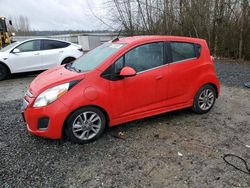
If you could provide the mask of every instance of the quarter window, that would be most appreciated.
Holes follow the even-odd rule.
[[[173,62],[180,61],[187,59],[195,58],[196,56],[195,51],[195,47],[193,43],[176,42],[172,42],[170,43],[171,47],[172,60]]]
[[[34,41],[29,41],[22,44],[17,47],[18,50],[19,48],[20,52],[27,52],[34,51],[38,51],[42,48],[40,48],[41,41],[39,40],[32,40]]]
[[[146,70],[160,66],[164,64],[164,44],[163,42],[160,42],[156,43],[152,43],[143,45],[135,48],[127,53],[122,57],[116,61],[115,66],[115,73],[119,72],[123,65],[128,66],[134,68],[137,72],[141,72]]]

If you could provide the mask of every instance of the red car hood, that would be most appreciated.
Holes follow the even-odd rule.
[[[66,69],[64,66],[60,66],[58,67],[52,68],[38,75],[31,83],[29,87],[29,90],[33,95],[35,97],[47,89],[55,86],[60,84],[75,80],[84,79],[85,75],[86,74],[80,73],[80,74]]]

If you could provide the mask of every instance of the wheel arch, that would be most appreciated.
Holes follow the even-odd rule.
[[[82,106],[77,108],[70,113],[68,115],[65,119],[63,124],[62,128],[61,132],[62,130],[62,136],[64,137],[65,134],[64,131],[66,124],[67,121],[70,116],[76,111],[82,108],[87,107],[93,107],[98,109],[102,111],[106,119],[106,123],[105,128],[107,128],[109,124],[110,120],[110,118],[107,112],[104,108],[97,105],[85,105],[87,106]]]
[[[203,85],[208,85],[212,86],[215,90],[216,94],[216,98],[218,98],[219,94],[219,91],[216,85],[217,84],[215,84],[211,82],[205,84]]]
[[[210,85],[215,89],[216,93],[216,98],[220,97],[219,96],[220,90],[220,83],[218,79],[214,73],[207,73],[202,75],[195,80],[197,80],[194,84],[195,86],[192,92],[191,98],[194,98],[196,94],[199,90],[199,89],[205,85]]]
[[[1,61],[0,60],[0,64],[6,67],[9,73],[10,74],[11,74],[11,70],[8,65]]]
[[[216,98],[218,98],[219,94],[219,89],[217,85],[215,83],[211,82],[204,82],[200,84],[199,85],[195,90],[193,94],[193,99],[195,97],[197,93],[203,86],[208,85],[212,86],[215,90],[216,94]]]

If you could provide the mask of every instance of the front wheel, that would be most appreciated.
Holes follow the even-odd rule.
[[[4,65],[0,64],[0,81],[5,79],[9,77],[9,71],[8,70]]]
[[[105,128],[106,122],[106,118],[102,111],[97,108],[93,107],[84,107],[80,109],[71,114],[66,123],[65,129],[65,133],[67,137],[70,141],[81,144],[88,143],[97,139],[101,136]]]
[[[199,114],[208,113],[206,112],[210,111],[214,104],[216,99],[216,92],[214,88],[210,85],[205,85],[201,88],[200,88],[196,95],[194,99],[193,107],[192,108],[194,112]]]

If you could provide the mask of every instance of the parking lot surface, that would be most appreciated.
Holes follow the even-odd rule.
[[[222,59],[216,65],[216,69],[222,83],[221,94],[214,107],[208,114],[198,115],[187,109],[164,114],[129,123],[108,129],[102,137],[95,142],[85,145],[73,144],[65,140],[49,140],[33,136],[28,133],[20,114],[20,106],[23,95],[34,76],[24,76],[0,82],[0,186],[5,187],[112,187],[250,187],[250,176],[234,169],[223,161],[222,156],[228,153],[235,154],[244,158],[250,164],[250,116],[250,89],[244,88],[243,83],[250,80],[250,64],[225,63]],[[232,160],[237,164],[243,169],[242,163]]]

